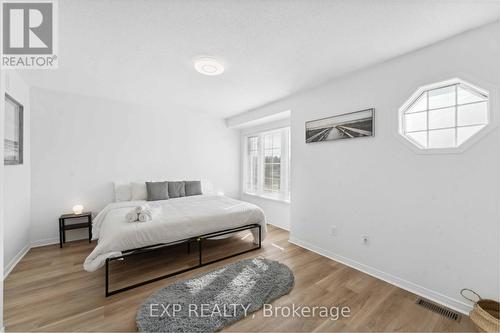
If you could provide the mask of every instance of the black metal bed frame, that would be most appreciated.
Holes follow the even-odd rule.
[[[260,249],[262,241],[261,226],[260,224],[250,224],[243,226],[219,231],[175,241],[173,242],[159,244],[123,251],[121,256],[107,258],[105,264],[105,295],[106,297],[145,285],[199,268],[204,266],[256,250]],[[190,251],[190,243],[196,241],[198,245],[198,252],[199,260],[197,265],[147,280],[114,290],[110,291],[109,288],[109,265],[111,261],[120,260],[136,255],[160,250],[173,245],[187,243],[188,247],[188,254]],[[252,248],[204,263],[202,260],[203,250],[203,241],[212,238],[221,236],[246,230],[250,230],[258,227],[258,232],[259,238],[257,247]]]

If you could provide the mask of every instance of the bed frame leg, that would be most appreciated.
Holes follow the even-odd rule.
[[[105,262],[105,297],[108,297],[109,295],[109,258],[107,258]]]
[[[262,240],[261,233],[261,226],[259,223],[258,227],[259,233],[259,242],[258,249],[262,248],[261,247]]]
[[[201,267],[202,263],[202,241],[203,239],[201,237],[197,239],[198,243],[198,249],[199,251],[198,250],[199,256],[199,264]]]

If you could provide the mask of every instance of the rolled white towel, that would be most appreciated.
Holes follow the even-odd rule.
[[[136,213],[135,210],[133,210],[126,214],[126,221],[130,222],[134,222],[138,221],[139,217],[137,216],[140,215]]]
[[[151,221],[152,219],[152,215],[151,211],[146,211],[148,210],[141,212],[138,216],[139,223],[140,222],[144,222]]]
[[[140,205],[134,208],[135,213],[139,214],[144,211],[148,208],[146,205]]]

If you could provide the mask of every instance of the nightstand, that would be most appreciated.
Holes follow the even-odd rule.
[[[71,230],[83,228],[88,228],[89,236],[89,243],[91,242],[92,234],[92,212],[84,212],[80,214],[64,214],[60,216],[59,221],[60,248],[62,248],[64,243],[66,242],[65,235],[65,230]],[[87,222],[71,224],[65,224],[66,219],[74,219],[76,218],[87,218]]]

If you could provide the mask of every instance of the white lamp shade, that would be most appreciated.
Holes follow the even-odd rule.
[[[74,206],[73,205],[72,211],[73,209],[74,214],[82,214],[84,207],[84,206],[79,204]]]

